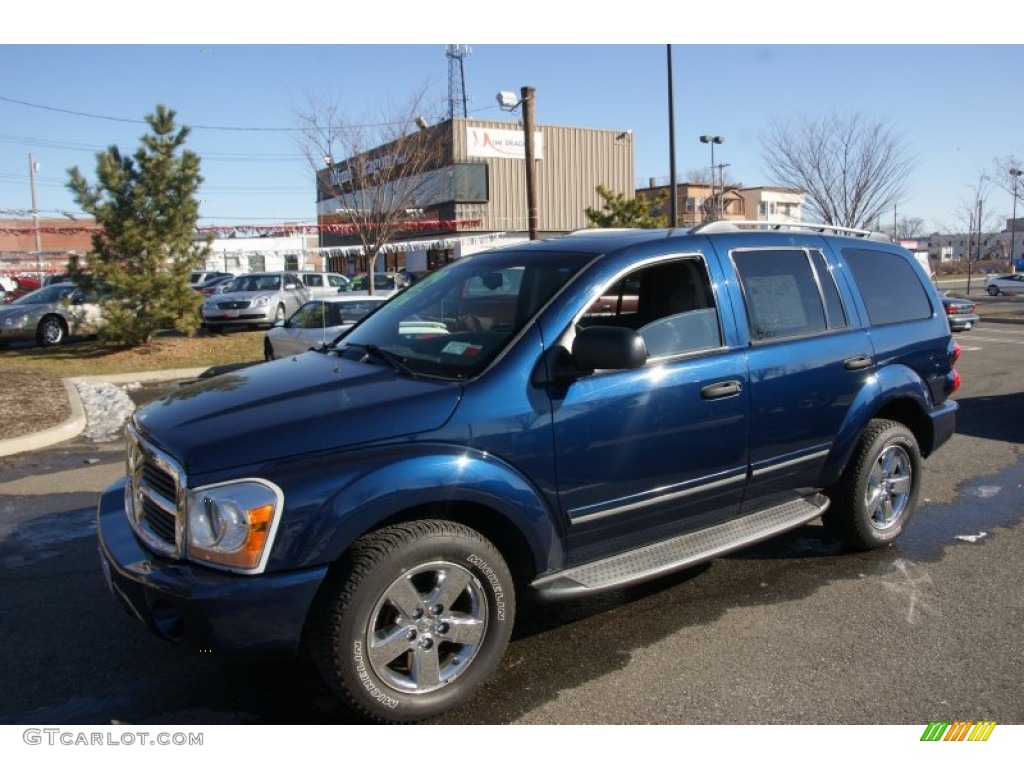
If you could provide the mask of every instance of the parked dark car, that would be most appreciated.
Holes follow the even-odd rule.
[[[207,379],[140,408],[127,429],[128,475],[101,495],[97,525],[103,567],[117,599],[159,636],[200,652],[310,653],[327,684],[349,707],[376,721],[409,721],[432,717],[467,701],[500,665],[524,593],[538,601],[576,599],[661,577],[822,518],[827,533],[854,550],[888,547],[915,515],[924,460],[955,432],[958,352],[939,296],[912,254],[878,234],[824,227],[718,222],[689,230],[634,230],[539,240],[458,260],[407,288],[324,348]],[[411,324],[435,323],[439,332],[402,333]]]

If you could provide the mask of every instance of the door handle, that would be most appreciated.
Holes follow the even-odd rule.
[[[708,385],[701,389],[701,397],[706,400],[715,399],[733,396],[739,394],[742,390],[741,382],[736,380],[731,380]]]
[[[872,363],[872,358],[868,355],[860,355],[844,360],[844,368],[851,371],[860,370],[870,367]]]

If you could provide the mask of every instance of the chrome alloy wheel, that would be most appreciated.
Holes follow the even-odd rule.
[[[487,627],[487,602],[483,585],[469,570],[456,563],[438,561],[419,565],[403,574],[386,589],[373,609],[367,629],[368,661],[374,672],[382,681],[399,691],[417,694],[436,690],[451,683],[470,666],[482,643]]]
[[[910,457],[904,448],[898,445],[889,445],[878,457],[870,473],[865,491],[865,505],[871,525],[878,530],[886,530],[895,525],[900,519],[907,507],[913,485],[912,468]]]

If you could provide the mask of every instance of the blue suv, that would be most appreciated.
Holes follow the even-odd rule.
[[[910,253],[876,234],[822,227],[719,222],[687,230],[591,231],[475,255],[426,276],[323,348],[198,382],[139,409],[128,428],[128,476],[105,492],[97,510],[101,558],[115,595],[159,636],[196,650],[309,653],[330,685],[350,707],[377,721],[409,721],[432,717],[466,700],[499,664],[512,630],[519,595],[565,600],[658,577],[822,518],[829,531],[853,549],[885,547],[905,529],[918,501],[922,461],[954,433],[957,352],[939,297]]]

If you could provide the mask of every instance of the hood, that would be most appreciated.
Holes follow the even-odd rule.
[[[189,474],[209,472],[410,435],[438,429],[451,417],[462,392],[458,383],[415,380],[374,362],[348,361],[333,355],[309,353],[218,375],[185,387],[139,409],[133,417],[142,435],[181,462]]]
[[[269,290],[267,291],[247,291],[225,292],[212,294],[206,297],[207,300],[212,300],[216,302],[225,301],[254,301],[259,298],[266,296],[273,296],[282,292],[277,290]]]
[[[10,303],[0,304],[0,321],[8,317],[16,315],[27,314],[31,316],[34,313],[38,313],[43,310],[47,310],[55,306],[50,304],[26,304],[22,305]]]

